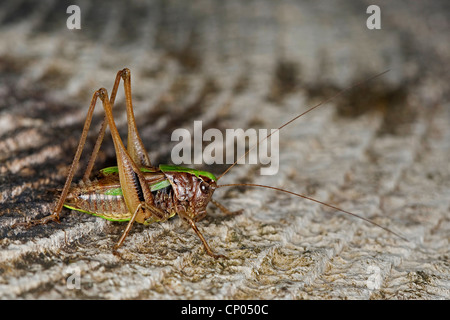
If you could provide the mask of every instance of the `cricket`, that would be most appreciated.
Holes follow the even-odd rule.
[[[215,259],[227,257],[216,253],[211,249],[196,223],[204,218],[207,213],[206,207],[210,202],[216,206],[226,215],[240,214],[242,210],[232,212],[211,197],[217,188],[239,186],[266,188],[285,193],[312,201],[365,221],[378,227],[406,241],[407,239],[391,230],[366,218],[310,197],[276,187],[251,183],[217,184],[238,162],[239,158],[217,177],[209,172],[178,166],[161,164],[157,166],[152,164],[137,129],[132,103],[131,84],[131,73],[127,67],[117,73],[110,97],[105,88],[101,88],[93,94],[79,142],[63,188],[51,214],[40,219],[17,223],[13,226],[24,226],[28,227],[45,224],[52,221],[59,222],[63,207],[97,216],[111,221],[128,222],[119,240],[113,247],[113,254],[118,255],[117,250],[121,247],[135,222],[146,225],[158,222],[164,222],[176,215],[188,224],[200,239],[207,254]],[[87,137],[96,104],[99,98],[103,106],[105,115],[95,144],[82,179],[76,184],[72,184]],[[92,180],[90,177],[94,164],[108,126],[112,137],[117,162],[117,166],[102,169]],[[115,123],[112,110],[121,79],[124,87],[128,129],[127,146],[126,149]],[[345,92],[388,72],[384,71],[366,80],[341,91],[301,113],[279,127],[278,131],[308,113]],[[246,156],[250,151],[273,134],[273,132],[252,146],[241,158]]]

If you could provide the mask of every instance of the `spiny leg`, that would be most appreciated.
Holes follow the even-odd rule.
[[[142,203],[138,205],[138,206],[134,212],[123,233],[121,237],[117,243],[113,248],[113,254],[119,256],[119,254],[117,250],[121,247],[125,239],[128,235],[130,231],[133,224],[138,216],[140,210],[146,210],[150,211],[153,215],[158,217],[162,220],[166,220],[168,218],[168,214],[157,208],[149,206],[145,207]]]
[[[97,139],[92,152],[82,180],[85,182],[89,181],[89,177],[91,173],[98,153],[104,138],[105,133],[108,122],[107,121],[106,114],[103,120],[101,126]],[[122,70],[117,72],[110,98],[110,103],[112,107],[114,104],[117,93],[120,80],[122,74]]]
[[[113,253],[114,255],[118,255],[118,251],[117,253],[118,248],[122,245],[125,239],[128,235],[134,222],[136,219],[138,212],[142,207],[142,206],[143,205],[139,204],[132,216],[125,229],[122,235],[117,243],[113,248]]]
[[[116,246],[115,250],[121,245],[128,233],[134,221],[143,223],[153,216],[163,216],[167,214],[154,206],[154,199],[149,187],[140,169],[131,158],[124,146],[114,121],[111,104],[106,89],[102,88],[98,90],[99,97],[102,101],[108,123],[113,141],[116,154],[120,185],[127,208],[130,213],[133,212],[133,216],[119,242]]]
[[[112,110],[108,97],[106,89],[102,88],[98,90],[100,99],[102,100],[105,112],[113,141],[116,155],[120,182],[125,201],[130,212],[134,212],[137,207],[140,203],[145,202],[152,204],[153,202],[153,196],[150,191],[149,187],[140,169],[134,161],[133,161],[125,148],[121,139],[113,117]]]
[[[122,78],[124,82],[124,86],[126,103],[128,130],[127,150],[131,158],[137,165],[142,166],[151,167],[151,163],[147,152],[139,135],[136,124],[133,109],[132,103],[131,86],[131,71],[127,68],[122,69]]]
[[[206,251],[210,256],[216,259],[221,258],[227,258],[226,256],[219,254],[215,254],[211,249],[203,236],[195,224],[195,223],[193,220],[189,219],[187,219],[188,222],[194,231],[200,239],[201,240]]]
[[[127,206],[133,208],[138,204],[136,197],[140,201],[149,201],[153,204],[153,198],[148,187],[138,167],[138,166],[151,166],[150,160],[137,131],[131,99],[131,86],[130,73],[129,69],[125,68],[117,73],[115,81],[110,99],[109,100],[105,89],[101,89],[95,92],[90,105],[78,147],[71,166],[70,166],[67,178],[59,199],[51,215],[38,220],[24,223],[15,223],[13,227],[21,225],[30,226],[47,223],[51,221],[59,221],[59,216],[67,196],[84,147],[91,122],[94,109],[98,97],[102,98],[105,109],[105,117],[83,178],[83,181],[88,181],[97,155],[103,140],[107,124],[110,125],[118,159],[118,166],[127,172],[124,175],[128,178],[123,187],[123,191],[128,191]],[[120,138],[112,116],[112,109],[118,89],[121,77],[124,81],[124,84],[127,108],[128,132],[128,150],[132,155],[134,159],[127,153]],[[138,185],[141,190],[129,190]],[[165,214],[156,208],[157,213],[161,215]],[[106,105],[104,99],[108,100]],[[141,191],[141,194],[135,191]],[[137,164],[132,160],[136,160]]]

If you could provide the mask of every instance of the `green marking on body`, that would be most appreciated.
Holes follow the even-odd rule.
[[[113,174],[117,174],[118,172],[118,167],[116,166],[112,166],[110,167],[104,168],[100,170],[101,173],[105,175]],[[140,170],[142,172],[154,172],[156,171],[152,168],[141,167]]]
[[[166,187],[170,186],[170,182],[167,178],[166,180],[164,180],[149,186],[151,192],[157,191]],[[104,195],[119,196],[123,196],[123,192],[121,188],[122,187],[119,187],[115,188],[109,189],[103,192]],[[108,175],[109,174],[118,173],[118,169],[116,165],[112,167],[105,168],[101,170],[100,170],[103,174]],[[143,172],[154,172],[153,170],[151,171],[147,168],[141,168],[142,173]]]
[[[163,172],[183,172],[192,174],[200,178],[200,176],[204,176],[214,181],[217,181],[217,179],[212,173],[205,171],[197,170],[192,168],[188,168],[174,165],[167,165],[161,164],[160,166],[159,164],[159,169]],[[108,167],[100,170],[101,173],[105,175],[111,174],[118,173],[118,167],[116,166],[111,166],[113,167]],[[140,171],[143,172],[155,172],[153,168],[140,167]],[[164,187],[162,187],[151,191],[155,191],[160,189]]]
[[[163,172],[183,172],[192,174],[199,178],[202,176],[208,177],[210,179],[214,181],[218,180],[217,179],[212,173],[205,171],[198,170],[190,168],[188,168],[172,165],[159,165],[160,170]]]
[[[91,212],[77,208],[71,206],[66,204],[63,206],[69,209],[85,213],[111,221],[116,222],[126,222],[130,220],[130,218],[113,218],[100,214]],[[161,221],[157,219],[153,217],[153,218],[148,219],[142,224],[147,225],[148,225],[153,223]],[[175,214],[175,212],[171,212],[169,218],[172,218]]]
[[[168,181],[167,179],[160,182],[154,184],[150,186],[150,191],[153,192],[167,187],[171,185],[170,184],[169,179]]]
[[[123,193],[121,188],[120,187],[116,188],[110,189],[104,192],[105,195],[118,196],[123,196]]]
[[[112,166],[110,167],[104,168],[100,170],[101,173],[105,175],[116,173],[118,173],[118,167],[116,166]]]
[[[121,222],[129,221],[131,219],[129,218],[115,218],[107,217],[104,215],[103,215],[96,213],[91,212],[77,208],[71,206],[66,204],[63,206],[69,209],[85,213],[93,215],[110,221]]]

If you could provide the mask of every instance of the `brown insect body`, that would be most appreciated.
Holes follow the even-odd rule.
[[[207,177],[203,176],[198,177],[190,173],[182,172],[166,172],[157,171],[153,172],[143,172],[144,179],[150,187],[160,182],[167,181],[170,183],[167,187],[152,191],[153,199],[153,206],[167,213],[163,218],[153,215],[149,217],[144,221],[137,221],[146,224],[167,220],[177,214],[182,218],[189,218],[196,222],[205,217],[206,213],[206,208],[216,187],[215,181]],[[123,195],[121,189],[119,176],[116,172],[107,174],[100,174],[98,178],[92,181],[81,181],[70,189],[64,204],[68,208],[88,213],[113,221],[129,221],[133,215],[128,209]],[[139,189],[139,185],[135,186]]]
[[[171,185],[173,192],[173,200],[167,203],[170,205],[167,210],[174,210],[180,217],[184,219],[188,218],[196,222],[202,219],[206,216],[206,208],[211,199],[214,192],[217,187],[216,182],[208,177],[202,176],[198,177],[190,173],[182,172],[168,172],[170,173],[165,173]],[[165,205],[164,200],[161,204]]]

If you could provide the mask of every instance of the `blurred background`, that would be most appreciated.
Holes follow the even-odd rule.
[[[196,1],[24,1],[1,1],[0,12],[0,298],[39,298],[266,299],[356,298],[361,299],[450,299],[449,226],[450,189],[449,28],[449,1]],[[241,217],[224,217],[212,207],[209,216],[198,225],[214,250],[231,258],[217,263],[204,254],[200,241],[177,217],[163,224],[146,227],[135,225],[123,248],[123,261],[110,254],[125,225],[63,210],[62,223],[28,229],[10,229],[12,223],[49,214],[57,197],[52,190],[61,188],[78,142],[92,94],[101,86],[111,90],[117,70],[127,67],[131,69],[133,99],[139,131],[153,163],[170,163],[171,133],[178,128],[193,129],[193,120],[203,120],[203,128],[276,128],[313,105],[356,83],[389,69],[389,73],[344,93],[280,132],[280,172],[274,176],[259,177],[259,165],[237,165],[221,183],[254,182],[284,188],[311,196],[364,216],[390,228],[410,239],[408,243],[374,226],[307,201],[266,190],[239,188],[217,191],[215,197],[232,210],[245,209]],[[81,176],[104,113],[98,105],[76,180]],[[97,169],[115,164],[114,148],[107,134],[96,164]],[[113,111],[122,137],[126,136],[126,118],[122,85]],[[374,4],[380,8],[381,29],[368,29],[366,8]],[[81,287],[74,290],[67,287],[68,270],[80,270]],[[81,29],[68,29],[74,13],[66,13],[69,5],[78,5]],[[196,166],[219,175],[227,166]]]

